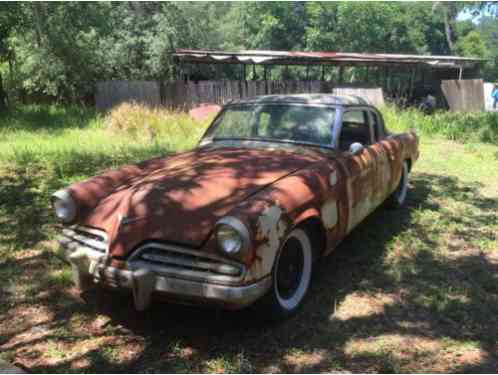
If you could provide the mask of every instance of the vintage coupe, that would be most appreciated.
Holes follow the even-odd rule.
[[[386,130],[381,114],[361,98],[319,94],[266,96],[227,104],[213,121],[196,149],[168,157],[160,157],[107,172],[54,193],[52,199],[55,214],[63,224],[59,241],[73,268],[76,284],[83,290],[98,284],[132,291],[136,309],[143,310],[149,305],[153,295],[182,303],[213,303],[228,308],[242,308],[257,301],[270,310],[273,317],[283,317],[292,313],[301,305],[309,287],[314,260],[331,252],[351,230],[379,205],[402,206],[407,195],[408,173],[419,156],[417,135],[410,133],[394,135]]]

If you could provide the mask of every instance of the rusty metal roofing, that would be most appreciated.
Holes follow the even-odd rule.
[[[267,104],[293,103],[314,105],[312,104],[339,106],[362,105],[370,105],[370,103],[365,99],[358,96],[348,95],[318,94],[284,94],[280,95],[268,95],[234,101],[230,102],[230,104],[256,103]]]
[[[365,53],[321,52],[277,51],[253,50],[247,50],[234,52],[207,50],[177,49],[173,55],[179,62],[198,63],[246,64],[283,65],[319,65],[323,64],[336,65],[424,65],[436,68],[452,68],[469,67],[482,62],[486,60],[480,58],[453,56],[419,55],[401,54]]]

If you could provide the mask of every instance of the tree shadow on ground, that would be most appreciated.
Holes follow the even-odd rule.
[[[444,177],[428,174],[414,174],[406,210],[393,211],[378,209],[347,237],[336,251],[317,265],[312,286],[305,305],[294,317],[284,322],[270,324],[254,309],[232,312],[154,303],[150,310],[140,314],[134,310],[130,296],[100,290],[84,295],[85,303],[61,290],[55,290],[37,301],[54,312],[48,323],[49,333],[37,339],[22,341],[14,345],[16,350],[28,349],[40,341],[58,340],[68,344],[85,338],[102,339],[102,345],[60,361],[56,365],[40,364],[29,367],[32,372],[76,371],[72,366],[84,359],[84,371],[99,372],[200,372],[221,366],[225,371],[248,372],[318,372],[322,371],[389,372],[431,371],[436,372],[494,372],[497,367],[498,302],[496,284],[498,265],[490,261],[470,240],[481,232],[483,227],[498,219],[495,200],[479,196],[477,184],[466,184],[453,177]],[[464,228],[469,237],[461,239],[465,245],[454,258],[436,252],[447,228]],[[106,317],[106,324],[93,330],[75,330],[69,323],[76,314],[83,316],[90,326],[97,317]],[[443,213],[445,227],[421,222],[420,214]],[[464,200],[467,206],[464,216],[452,213],[446,205]],[[128,347],[135,348],[134,354],[125,360],[114,358],[113,350]],[[14,330],[0,338],[0,347],[21,332]],[[38,281],[39,289],[47,288],[47,281],[43,277]],[[399,248],[400,254],[396,254],[397,264],[389,263],[390,258]],[[44,259],[28,259],[24,262],[40,263]],[[469,346],[473,349],[459,355],[458,351]],[[404,235],[409,239],[398,246]],[[468,358],[469,353],[474,353],[475,358]]]

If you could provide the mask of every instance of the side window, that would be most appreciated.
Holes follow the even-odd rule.
[[[374,141],[376,142],[384,138],[386,136],[385,135],[382,122],[377,113],[373,111],[368,111],[368,113],[370,120],[374,133]]]
[[[270,128],[271,114],[268,112],[261,112],[259,116],[258,126],[254,129],[258,131],[257,132],[254,136],[266,137],[270,136]]]
[[[367,146],[373,143],[370,121],[366,110],[351,110],[344,113],[343,115],[341,132],[339,138],[339,148],[343,151],[347,151],[352,143],[358,142],[365,146]]]

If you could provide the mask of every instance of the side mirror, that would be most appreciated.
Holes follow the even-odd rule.
[[[349,150],[351,154],[356,155],[362,152],[364,148],[364,147],[361,143],[357,142],[355,142],[351,144]]]

